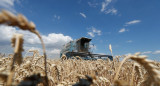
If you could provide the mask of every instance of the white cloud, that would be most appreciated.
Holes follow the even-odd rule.
[[[129,40],[125,42],[129,43],[132,43],[134,41],[131,40]]]
[[[10,41],[10,38],[14,35],[12,34],[16,32],[16,29],[14,27],[10,27],[2,25],[0,27],[0,38],[1,36],[0,41],[6,41],[4,42],[9,41]]]
[[[81,16],[85,18],[86,18],[86,15],[84,13],[80,13]]]
[[[157,50],[152,53],[153,54],[160,54],[160,50]]]
[[[60,49],[54,49],[52,50],[48,50],[47,53],[54,54],[60,54]]]
[[[93,32],[87,32],[88,35],[92,37],[96,37],[95,36]]]
[[[140,20],[135,20],[127,22],[126,21],[125,26],[126,26],[134,24],[139,23],[142,21]]]
[[[42,48],[33,46],[28,46],[24,45],[24,47],[23,47],[25,51],[24,50],[24,54],[25,52],[24,57],[29,56],[33,56],[33,52],[28,52],[31,50],[38,50],[39,54],[42,55],[43,55],[43,51]]]
[[[123,28],[119,30],[119,33],[122,33],[128,31],[127,29]]]
[[[89,3],[87,4],[91,7],[95,7],[99,4],[97,3],[87,2]]]
[[[92,37],[95,37],[95,35],[99,35],[100,37],[101,33],[101,30],[99,30],[94,27],[92,27],[88,28],[92,31],[87,32],[88,35]]]
[[[95,45],[91,45],[89,46],[92,51],[95,50],[97,50],[97,47]]]
[[[20,33],[24,34],[24,37],[25,49],[27,49],[37,46],[35,47],[41,48],[40,41],[37,36],[27,31],[18,30],[14,27],[6,26],[0,26],[0,42],[0,46],[4,46],[2,45],[1,45],[2,43],[10,45],[9,44],[10,40],[14,33]],[[54,58],[55,52],[57,56],[58,55],[60,50],[61,50],[63,45],[68,42],[72,40],[74,40],[69,36],[64,36],[64,35],[60,33],[56,34],[58,33],[50,33],[47,35],[42,35],[42,37],[46,46],[46,50],[49,51],[48,54],[53,55]],[[0,51],[2,51],[1,49]]]
[[[111,0],[104,0],[106,1],[102,2],[101,12],[104,12],[106,14],[112,14],[116,15],[118,11],[117,9],[113,8],[113,5],[111,9],[109,6],[109,4],[113,1]]]
[[[113,8],[112,9],[108,9],[108,10],[104,12],[107,14],[111,13],[112,14],[116,15],[117,13],[117,9]]]
[[[42,48],[31,46],[24,46],[24,49],[29,51],[32,50],[38,50],[41,54],[42,52]]]
[[[59,21],[60,17],[60,16],[58,16],[57,18]]]
[[[153,52],[151,51],[144,51],[146,52],[142,52],[142,54],[151,54]]]
[[[16,2],[20,1],[18,0],[0,0],[0,7],[3,7],[1,8],[6,9],[12,12],[16,12],[14,8],[15,1]]]
[[[132,55],[132,53],[128,53],[124,55],[127,55],[125,56]]]
[[[104,12],[105,11],[107,6],[113,1],[111,0],[104,0],[106,1],[102,2],[102,5],[101,12]]]
[[[50,34],[46,35],[48,36],[44,35],[42,37],[46,45],[46,47],[52,47],[57,48],[61,48],[61,46],[68,42],[72,40],[73,39],[69,36],[64,36],[64,35],[60,33],[61,34],[51,33]]]
[[[0,43],[0,53],[2,53],[9,54],[13,52],[13,50],[10,44],[11,43],[4,43],[6,44]]]
[[[54,15],[54,18],[58,20],[60,20],[61,17],[57,15]]]
[[[53,50],[50,49],[49,51],[49,49],[45,52],[47,52],[48,56],[52,58],[59,57],[60,57],[60,53],[61,49],[51,49]]]
[[[96,28],[92,27],[92,32],[98,35],[101,35],[101,30],[97,30]]]

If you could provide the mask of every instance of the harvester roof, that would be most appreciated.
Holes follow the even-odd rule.
[[[89,42],[93,39],[90,39],[85,37],[82,37],[76,41],[80,41],[81,40],[82,41]]]

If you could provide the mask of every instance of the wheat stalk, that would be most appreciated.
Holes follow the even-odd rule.
[[[11,64],[10,74],[7,81],[7,86],[10,86],[12,83],[12,79],[14,75],[14,66],[15,62],[17,62],[19,66],[22,62],[22,58],[23,44],[23,35],[21,34],[15,34],[12,39],[11,41],[12,43],[12,47],[14,47],[14,53],[13,60]]]
[[[113,57],[112,51],[112,47],[110,43],[109,45],[109,49]]]
[[[152,61],[145,58],[148,56],[141,56],[143,55],[139,56],[140,55],[137,56],[133,55],[135,56],[131,56],[131,59],[137,62],[144,67],[147,71],[149,76],[148,77],[142,84],[152,86],[160,86],[160,81],[159,83],[160,79],[160,71],[156,70],[155,66],[153,65],[154,61]]]
[[[118,69],[114,78],[114,80],[115,82],[118,78],[119,73],[122,66],[125,61],[131,57],[129,56],[128,56],[124,58],[121,63]]]
[[[16,26],[23,30],[27,30],[37,35],[39,38],[41,42],[43,50],[44,59],[45,73],[46,78],[45,79],[48,84],[47,73],[46,58],[47,58],[46,53],[45,46],[43,41],[42,38],[39,33],[35,28],[35,24],[32,22],[28,22],[27,18],[21,14],[19,14],[16,16],[8,11],[4,10],[2,10],[2,12],[0,14],[0,24],[5,24],[11,26]]]
[[[136,84],[138,86],[140,85],[140,81],[139,80],[142,78],[142,71],[140,70],[140,65],[136,63],[135,63],[135,70],[137,74]],[[139,82],[138,81],[139,81]]]
[[[132,75],[130,85],[131,86],[133,86],[134,80],[135,67],[136,64],[135,63],[133,64]]]

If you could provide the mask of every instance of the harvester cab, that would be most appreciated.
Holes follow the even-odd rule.
[[[91,40],[92,39],[81,37],[83,38],[81,38],[76,41],[77,47],[78,52],[87,52],[85,53],[89,52],[89,43]]]
[[[71,41],[63,46],[63,48],[60,53],[60,57],[62,57],[63,54],[63,56],[65,55],[67,59],[72,58],[77,56],[81,58],[81,59],[88,60],[95,60],[105,58],[107,59],[108,58],[111,60],[113,60],[113,57],[110,55],[95,54],[94,55],[91,51],[90,53],[90,43],[91,39],[84,37],[80,37],[82,38],[72,41]]]

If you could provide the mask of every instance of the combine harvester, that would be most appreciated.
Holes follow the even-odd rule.
[[[90,44],[91,39],[84,37],[80,37],[82,38],[72,41],[71,41],[63,46],[63,48],[60,53],[60,58],[64,55],[65,55],[67,59],[73,59],[75,57],[80,57],[81,59],[88,60],[94,60],[101,59],[105,59],[110,58],[108,59],[113,60],[113,56],[109,55],[95,54],[94,54],[91,52],[89,51],[91,50],[89,46]]]

